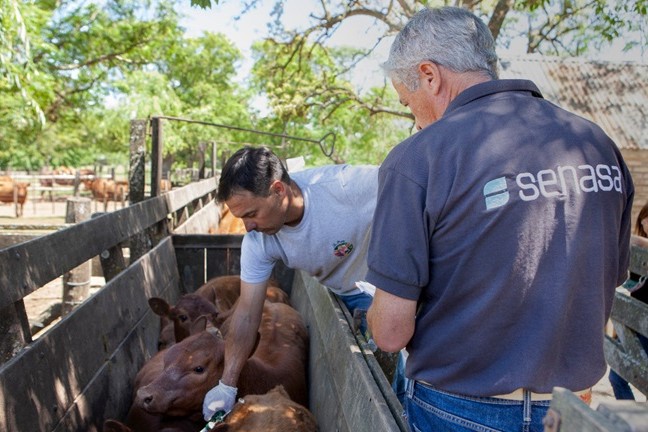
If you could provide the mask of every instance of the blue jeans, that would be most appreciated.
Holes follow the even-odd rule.
[[[407,351],[404,349],[399,352],[397,364],[392,383],[391,382],[392,389],[396,395],[399,401],[404,408],[405,405],[405,398],[407,391],[407,379],[405,374],[405,370],[406,362],[408,355]]]
[[[412,432],[434,431],[439,432],[445,431],[452,432],[476,431],[487,432],[544,432],[542,421],[550,405],[550,401],[523,401],[509,400],[487,397],[475,397],[459,395],[437,390],[425,384],[409,379],[405,403],[405,414]]]
[[[367,311],[372,303],[373,298],[369,295],[364,293],[352,295],[338,295],[338,298],[341,299],[353,317],[353,312],[357,309]],[[362,335],[366,334],[367,329],[366,314],[362,320],[360,324],[360,328]]]

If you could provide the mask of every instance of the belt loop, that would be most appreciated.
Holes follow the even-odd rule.
[[[523,389],[523,408],[524,426],[524,430],[526,430],[530,427],[531,421],[532,399],[530,390]]]
[[[413,397],[414,387],[416,381],[413,379],[409,379],[407,380],[406,381],[406,394],[408,398],[412,398]]]

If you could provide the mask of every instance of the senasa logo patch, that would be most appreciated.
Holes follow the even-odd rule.
[[[485,198],[486,209],[489,210],[505,205],[509,200],[510,196],[508,191],[505,177],[501,177],[490,181],[485,184],[483,190],[483,194]]]
[[[621,173],[619,167],[600,164],[594,166],[589,165],[569,166],[559,166],[555,169],[547,169],[541,170],[534,174],[529,172],[518,173],[514,181],[519,189],[519,198],[523,201],[533,201],[541,197],[548,198],[570,194],[592,193],[613,191],[622,192]],[[484,185],[483,192],[487,211],[506,205],[511,200],[507,185],[506,177],[500,177],[489,181]]]

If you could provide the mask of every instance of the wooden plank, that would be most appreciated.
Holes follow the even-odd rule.
[[[616,340],[606,335],[604,350],[606,361],[610,367],[644,394],[648,394],[648,356],[639,342],[637,334],[641,334],[648,337],[648,305],[629,296],[624,290],[619,288],[615,294],[611,318],[618,337]]]
[[[186,235],[174,234],[173,239],[178,261],[178,271],[181,276],[186,292],[192,292],[208,280],[217,276],[240,273],[240,247],[243,235]]]
[[[637,432],[648,431],[648,406],[644,403],[640,403],[633,401],[614,401],[601,403],[595,411],[591,409],[572,392],[563,388],[557,387],[553,390],[550,408],[543,422],[545,426],[544,432],[573,431],[616,432]]]
[[[648,275],[648,249],[635,245],[631,245],[631,252],[629,270],[634,273],[641,275]]]
[[[396,422],[368,367],[364,356],[356,342],[340,308],[336,304],[331,293],[312,278],[301,272],[296,272],[291,295],[291,303],[303,316],[309,329],[310,337],[310,356],[309,372],[310,394],[310,408],[317,420],[321,430],[336,430],[341,432],[361,430],[374,431],[395,431],[404,430],[403,425]]]
[[[617,339],[613,339],[606,335],[604,343],[604,353],[607,364],[627,381],[629,382],[644,394],[648,395],[648,371],[646,358],[646,354],[642,352],[642,357],[636,357],[627,353],[625,348]]]
[[[206,195],[216,190],[217,188],[217,181],[214,177],[197,182],[193,183],[180,189],[172,190],[163,195],[167,200],[169,212],[174,212],[190,204],[198,198]]]
[[[175,303],[178,295],[178,278],[171,239],[167,239],[115,278],[25,350],[0,367],[0,400],[5,416],[0,416],[0,430],[14,431],[23,430],[52,430],[79,431],[100,430],[104,417],[123,417],[124,399],[131,400],[126,390],[131,388],[132,379],[144,360],[144,353],[155,352],[159,330],[159,320],[149,309],[147,298],[156,295]]]
[[[192,215],[173,230],[174,233],[179,234],[207,234],[216,232],[219,222],[220,215],[218,205],[215,201],[211,201],[201,209]]]
[[[597,407],[596,411],[615,422],[626,423],[628,430],[635,432],[648,432],[648,404],[634,401],[624,400],[618,400],[602,403]]]
[[[618,288],[615,293],[611,317],[615,321],[633,329],[645,336],[648,337],[648,304],[642,302],[627,295],[623,289]]]
[[[178,270],[182,284],[182,291],[186,293],[192,293],[199,287],[205,283],[205,250],[202,248],[187,248],[183,249],[176,249],[176,254]]]
[[[167,213],[164,197],[159,197],[74,225],[64,229],[0,251],[0,310],[17,301],[71,269],[90,259],[109,248],[165,218]]]
[[[218,248],[208,248],[206,253],[207,271],[207,280],[219,275],[225,275],[240,274],[240,243],[238,248],[227,248],[222,246]],[[237,237],[242,240],[242,236],[238,235],[230,237]],[[226,241],[236,241],[232,238]],[[231,236],[224,235],[218,238]]]

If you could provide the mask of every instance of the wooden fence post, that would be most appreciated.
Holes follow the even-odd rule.
[[[162,119],[154,116],[151,120],[152,146],[151,159],[152,157],[151,178],[151,198],[160,195],[160,185],[163,161],[163,132]]]
[[[145,173],[146,137],[147,124],[147,120],[132,120],[130,128],[130,154],[129,177],[129,192],[128,196],[130,205],[138,203],[144,200],[145,194],[145,182],[146,178]],[[130,261],[132,262],[143,255],[148,251],[146,234],[141,233],[133,236],[130,240]]]
[[[71,312],[75,306],[79,304],[89,296],[89,291],[91,279],[91,261],[87,261],[63,275],[63,297],[61,314],[63,316]],[[82,197],[71,197],[67,199],[66,215],[65,219],[66,223],[78,223],[90,219],[91,207],[91,199]]]
[[[99,259],[102,269],[102,273],[104,277],[105,283],[107,283],[126,268],[126,261],[122,249],[122,244],[117,244],[103,251],[99,255]],[[92,219],[105,215],[106,213],[97,212],[92,214]]]
[[[9,360],[26,345],[32,341],[30,328],[23,300],[22,299],[9,306],[0,311],[0,364],[4,363]]]

